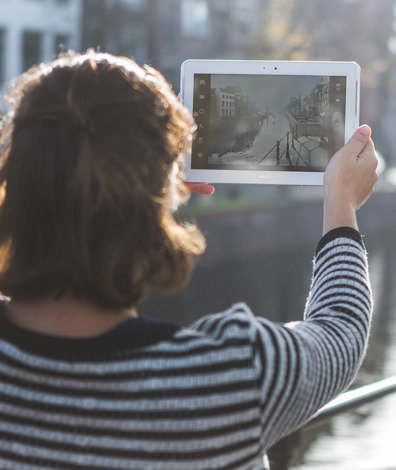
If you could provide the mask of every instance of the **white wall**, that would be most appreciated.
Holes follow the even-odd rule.
[[[43,35],[42,50],[40,61],[49,60],[54,57],[54,52],[55,37],[62,34],[70,37],[69,48],[78,49],[80,44],[80,38],[82,7],[82,0],[0,0],[0,28],[5,30],[4,82],[6,83],[23,72],[22,47],[22,36],[24,31],[32,31],[39,32]]]

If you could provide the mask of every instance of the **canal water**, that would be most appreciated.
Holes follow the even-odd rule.
[[[246,301],[255,313],[282,322],[301,319],[310,283],[313,253],[320,235],[321,215],[321,203],[302,203],[297,207],[290,207],[220,215],[199,218],[198,222],[208,240],[207,252],[200,261],[189,285],[181,294],[170,298],[165,298],[157,294],[152,294],[140,309],[141,313],[173,321],[181,325],[187,325],[202,315],[223,310],[235,302]],[[298,459],[293,470],[334,470],[396,470],[396,453],[394,424],[396,420],[396,393],[376,402],[335,418],[320,428],[314,428],[304,433]],[[361,232],[366,234],[365,241],[368,252],[375,305],[375,313],[369,347],[362,367],[352,388],[367,384],[396,374],[396,195],[378,195],[359,212]]]
[[[262,170],[266,167],[276,167],[278,164],[282,166],[286,165],[299,166],[309,165],[316,167],[322,167],[326,165],[328,157],[328,150],[321,145],[321,141],[316,130],[312,133],[313,137],[308,137],[300,135],[292,140],[292,135],[291,124],[288,119],[284,114],[271,114],[263,123],[255,136],[251,131],[242,134],[238,142],[238,145],[226,152],[214,153],[210,156],[208,162],[213,165],[235,165],[242,168],[257,169],[257,164]],[[287,142],[290,142],[289,151],[290,152],[286,153]],[[279,157],[277,154],[277,142],[279,142]],[[229,131],[227,134],[227,141],[229,146]],[[290,137],[286,136],[290,133]]]

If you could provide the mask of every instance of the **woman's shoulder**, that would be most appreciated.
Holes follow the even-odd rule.
[[[179,329],[175,335],[175,341],[198,341],[208,344],[241,344],[254,341],[256,326],[258,320],[246,303],[241,302],[234,304],[224,311],[205,315],[188,327]],[[260,322],[270,322],[260,317]]]

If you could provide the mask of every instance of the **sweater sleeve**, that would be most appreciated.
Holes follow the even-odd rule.
[[[263,428],[265,433],[271,433],[265,439],[271,444],[304,422],[323,406],[347,388],[353,380],[364,357],[368,340],[373,305],[369,278],[366,252],[360,234],[351,228],[341,228],[328,233],[319,243],[314,262],[312,283],[305,309],[304,321],[290,323],[272,328],[266,327],[267,331],[272,330],[272,347],[278,352],[276,361],[279,371],[271,375],[271,380],[276,391],[272,406],[266,410],[269,396],[263,395]],[[259,328],[263,348],[271,344],[263,338],[264,330]],[[270,379],[266,374],[264,381]]]
[[[248,338],[251,346],[252,364],[255,371],[261,423],[261,449],[266,450],[278,440],[305,422],[319,409],[345,389],[353,380],[365,354],[372,311],[372,299],[368,273],[366,251],[359,233],[351,228],[341,228],[328,233],[319,243],[314,259],[312,283],[305,309],[304,320],[285,324],[272,322],[262,317],[253,315],[245,304],[237,304],[225,316],[203,319],[197,327],[210,332],[220,331],[231,340],[240,340],[243,335]]]

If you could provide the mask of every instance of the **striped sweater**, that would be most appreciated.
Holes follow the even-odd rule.
[[[358,232],[345,228],[330,232],[319,243],[314,262],[314,274],[303,321],[281,324],[253,315],[245,304],[236,304],[226,312],[206,316],[187,329],[143,318],[129,320],[106,334],[90,339],[72,339],[45,336],[15,327],[0,314],[0,468],[16,470],[83,469],[96,470],[149,469],[154,470],[261,469],[264,452],[284,435],[311,417],[317,410],[347,387],[354,377],[364,354],[367,341],[372,305],[365,250]]]

